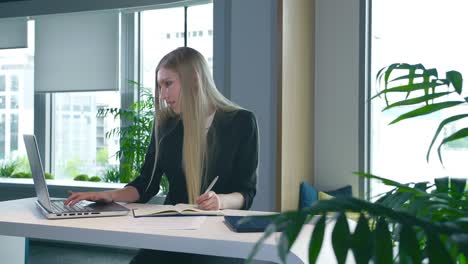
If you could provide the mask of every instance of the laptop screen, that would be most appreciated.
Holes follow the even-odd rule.
[[[37,144],[36,139],[34,135],[23,135],[24,140],[31,171],[38,200],[42,206],[51,211],[50,200],[49,195],[45,179],[44,172]]]

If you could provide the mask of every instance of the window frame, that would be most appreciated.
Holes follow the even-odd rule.
[[[134,86],[125,80],[135,80],[138,82],[142,82],[141,59],[141,12],[156,9],[153,7],[143,9],[122,11],[121,18],[121,29],[120,36],[121,42],[120,67],[119,73],[120,87],[121,108],[127,108],[133,103],[139,100],[141,92],[139,88],[135,91]],[[53,152],[54,146],[54,127],[53,113],[54,99],[52,93],[35,93],[34,98],[34,132],[36,136],[40,154],[44,159],[44,171],[49,172],[54,168],[55,156]],[[187,30],[187,8],[198,5],[211,3],[208,1],[200,1],[200,3],[184,4],[171,6],[166,8],[180,7],[184,7],[184,46],[187,46],[188,33]],[[121,126],[126,126],[125,120],[121,120]],[[53,185],[55,180],[47,180]],[[122,187],[126,184],[121,184]],[[106,183],[100,183],[99,185]]]

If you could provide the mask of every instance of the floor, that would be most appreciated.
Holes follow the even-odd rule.
[[[128,264],[132,258],[136,254],[136,250],[117,248],[112,248],[89,245],[80,245],[68,243],[59,243],[47,241],[30,241],[30,252],[28,260],[28,264],[63,264],[67,263],[80,264],[112,263],[113,264]]]
[[[65,264],[69,263],[74,264],[104,264],[108,263],[113,264],[128,264],[133,257],[138,251],[134,249],[105,247],[93,245],[84,245],[64,242],[60,243],[44,240],[30,240],[29,247],[29,253],[28,264]],[[271,262],[261,261],[253,261],[252,264],[272,264]]]

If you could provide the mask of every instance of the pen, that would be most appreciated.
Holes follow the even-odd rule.
[[[205,194],[209,192],[217,181],[219,177],[220,176],[216,176],[208,187],[204,193]]]

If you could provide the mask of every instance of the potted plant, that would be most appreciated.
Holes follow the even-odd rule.
[[[127,109],[119,108],[102,108],[98,110],[97,117],[104,117],[111,115],[116,118],[126,121],[126,126],[113,128],[105,134],[107,138],[118,137],[120,141],[120,149],[115,153],[115,157],[120,161],[120,168],[118,174],[119,178],[119,182],[125,183],[129,182],[139,175],[141,165],[143,164],[147,148],[150,142],[152,131],[154,115],[154,97],[150,89],[142,86],[137,82],[133,81],[128,82],[140,90],[141,94],[139,100],[133,103]],[[167,191],[169,183],[164,175],[161,181],[161,190]],[[112,170],[103,177],[107,180],[113,179],[112,175],[116,170]]]
[[[248,263],[257,252],[263,241],[277,230],[281,231],[278,247],[279,258],[284,262],[288,253],[304,224],[310,223],[312,219],[315,226],[309,242],[309,263],[315,263],[324,238],[324,229],[330,219],[335,221],[331,237],[332,246],[338,263],[344,263],[350,249],[357,263],[392,263],[396,261],[402,263],[467,263],[468,257],[468,196],[466,180],[447,177],[436,179],[434,183],[425,182],[409,183],[401,183],[386,179],[367,173],[356,173],[357,175],[379,181],[393,188],[374,202],[353,198],[338,197],[330,200],[322,200],[303,210],[286,212],[271,216],[264,216],[272,219],[273,223],[269,226],[250,254]],[[393,120],[391,124],[405,120],[468,104],[468,98],[462,98],[463,77],[458,71],[448,71],[444,78],[440,78],[436,69],[426,69],[422,64],[393,64],[378,71],[377,80],[382,82],[383,89],[372,98],[381,97],[385,100],[387,106],[384,110],[410,105],[416,107]],[[433,137],[428,149],[427,160],[445,126],[468,117],[468,113],[454,114],[442,120]],[[437,148],[439,160],[443,163],[442,146],[458,140],[468,138],[468,127],[464,127],[443,137]],[[349,226],[345,212],[359,212],[359,217],[353,232]],[[395,103],[391,98],[398,98]],[[404,97],[394,97],[398,94]],[[329,213],[335,213],[331,218]]]

